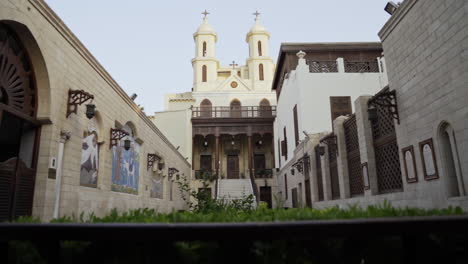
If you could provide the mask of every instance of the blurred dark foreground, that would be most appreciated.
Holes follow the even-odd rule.
[[[414,217],[338,220],[256,223],[154,224],[0,224],[0,263],[172,263],[355,263],[359,264],[370,263],[468,263],[468,216],[433,216],[431,217]]]

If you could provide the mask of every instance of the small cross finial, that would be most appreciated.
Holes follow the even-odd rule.
[[[231,65],[234,70],[236,66],[237,66],[239,65],[234,62],[236,61],[232,61],[232,64],[230,64],[230,67]]]
[[[204,19],[205,19],[208,17],[206,16],[210,14],[205,8],[204,12],[200,13],[204,15]]]
[[[255,20],[258,20],[261,13],[258,12],[258,10],[254,13],[252,14],[255,15]]]

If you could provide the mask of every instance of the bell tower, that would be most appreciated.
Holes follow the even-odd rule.
[[[217,71],[219,63],[215,56],[215,44],[217,41],[217,34],[208,22],[207,16],[210,13],[205,10],[202,14],[204,15],[202,23],[193,35],[195,43],[195,56],[192,60],[192,64],[194,73],[193,82],[193,91],[208,90],[217,79]]]
[[[270,34],[261,24],[259,18],[260,14],[257,10],[253,15],[255,15],[255,23],[246,36],[246,41],[249,45],[249,56],[247,63],[249,70],[249,77],[254,90],[265,91],[271,89],[270,85],[272,81],[274,73],[274,64],[272,59],[269,55],[269,44]]]

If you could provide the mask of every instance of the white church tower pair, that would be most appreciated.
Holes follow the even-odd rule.
[[[274,64],[272,59],[269,55],[269,44],[270,34],[260,23],[259,17],[260,13],[254,13],[255,17],[255,23],[246,36],[246,41],[249,45],[249,56],[247,60],[246,65],[238,67],[234,62],[228,67],[222,67],[215,55],[215,45],[217,41],[217,35],[215,31],[209,23],[206,15],[210,14],[206,11],[202,13],[204,15],[203,22],[193,35],[195,43],[195,57],[192,62],[194,72],[193,87],[193,92],[212,91],[217,90],[225,78],[222,76],[227,72],[238,75],[248,87],[252,91],[270,91],[274,72]]]

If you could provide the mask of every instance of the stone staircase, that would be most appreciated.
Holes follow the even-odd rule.
[[[243,198],[249,195],[254,195],[250,179],[220,179],[218,185],[219,183],[218,190],[218,199],[224,199],[230,201],[230,200],[239,199]]]

